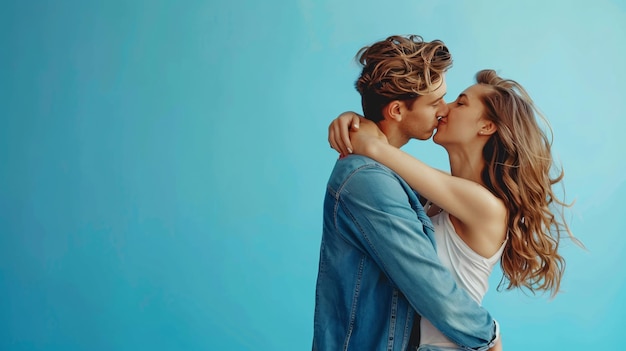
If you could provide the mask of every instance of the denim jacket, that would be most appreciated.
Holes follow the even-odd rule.
[[[313,351],[362,350],[407,350],[415,313],[426,318],[445,335],[466,350],[486,350],[493,346],[497,333],[497,324],[487,312],[456,284],[452,275],[440,262],[437,256],[432,224],[419,201],[418,196],[405,181],[388,168],[364,156],[351,155],[337,161],[328,183],[324,204],[323,227],[315,305]]]

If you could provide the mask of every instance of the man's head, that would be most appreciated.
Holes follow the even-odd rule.
[[[377,123],[389,138],[391,143],[400,146],[412,138],[429,139],[437,124],[437,117],[447,113],[447,107],[442,97],[446,93],[445,72],[452,66],[452,58],[445,44],[438,40],[426,43],[419,35],[404,36],[393,36],[363,48],[357,54],[357,58],[363,67],[362,73],[356,83],[356,88],[361,95],[364,116]]]

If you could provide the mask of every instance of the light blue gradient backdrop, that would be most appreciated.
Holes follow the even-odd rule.
[[[585,252],[566,240],[562,248],[568,264],[562,294],[552,299],[496,290],[498,272],[484,304],[502,324],[506,350],[617,350],[626,320],[625,208],[624,105],[626,71],[626,7],[622,0],[505,2],[501,1],[347,1],[152,1],[2,1],[0,8],[0,350],[310,350],[324,186],[336,156],[326,142],[326,126],[341,110],[361,110],[353,84],[359,70],[352,59],[358,48],[392,34],[421,33],[427,40],[442,39],[450,46],[456,62],[448,77],[450,99],[472,83],[474,72],[489,67],[523,84],[554,125],[554,151],[565,167],[567,199],[578,201],[570,214],[573,230],[589,249]],[[405,149],[436,167],[448,168],[444,151],[430,142],[413,142]]]

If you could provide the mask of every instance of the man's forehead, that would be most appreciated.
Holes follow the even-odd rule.
[[[436,88],[429,93],[424,95],[423,96],[424,100],[432,101],[433,102],[442,98],[446,95],[447,91],[447,86],[444,78],[442,80],[434,84]]]

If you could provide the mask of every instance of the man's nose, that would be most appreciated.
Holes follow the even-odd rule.
[[[450,109],[448,104],[442,99],[441,102],[441,106],[440,106],[438,115],[443,116],[447,116],[448,113]]]

